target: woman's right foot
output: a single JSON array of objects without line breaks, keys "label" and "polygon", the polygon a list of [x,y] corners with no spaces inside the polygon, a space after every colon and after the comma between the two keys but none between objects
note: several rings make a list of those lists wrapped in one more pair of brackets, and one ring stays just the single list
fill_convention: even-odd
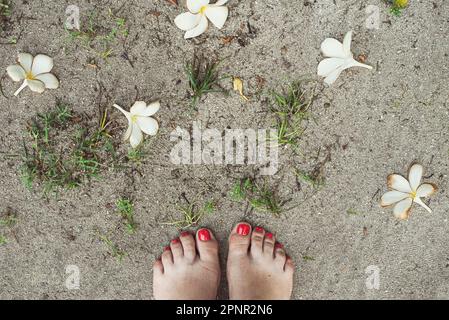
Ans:
[{"label": "woman's right foot", "polygon": [[153,268],[153,280],[154,298],[158,300],[211,300],[216,299],[220,276],[220,270],[218,252],[218,243],[210,230],[202,228],[198,231],[195,238],[189,232],[183,232],[179,238],[172,240],[170,246],[166,247],[160,259],[155,262]]},{"label": "woman's right foot", "polygon": [[256,227],[253,231],[249,224],[241,222],[235,227],[230,235],[227,268],[227,273],[229,289],[229,295],[231,300],[285,300],[290,299],[292,293],[294,266],[291,258],[287,257],[284,249],[281,244],[276,242],[273,234],[265,232],[264,228]]}]

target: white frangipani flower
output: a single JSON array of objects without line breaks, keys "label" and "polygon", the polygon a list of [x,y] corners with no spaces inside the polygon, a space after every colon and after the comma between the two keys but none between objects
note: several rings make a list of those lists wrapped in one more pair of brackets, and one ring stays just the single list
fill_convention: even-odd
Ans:
[{"label": "white frangipani flower", "polygon": [[350,31],[345,35],[343,43],[342,43],[335,39],[331,38],[325,39],[321,45],[321,50],[324,56],[328,57],[320,62],[318,66],[318,75],[325,77],[325,83],[332,85],[338,78],[342,71],[349,68],[357,66],[372,69],[371,66],[361,63],[355,60],[351,51],[352,31]]},{"label": "white frangipani flower", "polygon": [[397,174],[392,174],[387,177],[387,185],[390,190],[383,195],[381,199],[381,206],[386,207],[395,204],[393,211],[394,216],[399,219],[406,219],[409,217],[411,208],[413,203],[417,203],[426,209],[430,213],[433,211],[420,199],[423,197],[428,197],[438,190],[434,184],[426,183],[421,184],[421,180],[423,171],[423,167],[419,164],[415,164],[409,169],[408,180],[402,176]]},{"label": "white frangipani flower", "polygon": [[221,29],[226,21],[228,16],[228,9],[225,5],[229,0],[219,0],[213,4],[209,4],[211,0],[187,0],[187,7],[190,12],[183,13],[177,16],[174,21],[177,27],[186,32],[183,38],[187,39],[199,36],[207,30],[208,26],[208,19],[218,28]]},{"label": "white frangipani flower", "polygon": [[114,104],[114,107],[121,111],[125,115],[128,120],[128,128],[124,136],[124,141],[129,140],[132,147],[135,148],[140,145],[143,140],[143,132],[148,135],[153,136],[157,134],[159,127],[158,122],[154,119],[150,117],[160,109],[160,104],[158,101],[148,105],[142,101],[138,101],[131,107],[130,112],[124,110],[123,108],[116,104]]},{"label": "white frangipani flower", "polygon": [[46,89],[55,89],[59,87],[59,81],[54,75],[50,73],[53,67],[53,59],[43,54],[39,54],[33,58],[32,54],[26,53],[20,53],[18,56],[18,61],[19,65],[12,65],[7,68],[7,73],[14,82],[23,81],[21,87],[13,94],[16,96],[27,86],[34,92],[42,93]]}]

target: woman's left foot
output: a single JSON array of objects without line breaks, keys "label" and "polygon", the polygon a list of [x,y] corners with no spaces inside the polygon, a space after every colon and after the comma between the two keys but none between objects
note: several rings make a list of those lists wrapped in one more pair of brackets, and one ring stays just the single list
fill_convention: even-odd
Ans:
[{"label": "woman's left foot", "polygon": [[166,247],[160,259],[155,262],[153,268],[153,278],[154,298],[158,300],[207,300],[216,299],[220,276],[220,270],[218,252],[218,244],[211,231],[207,229],[200,229],[196,234],[196,240],[190,233],[186,232],[181,233],[180,237],[171,241],[170,246]]}]

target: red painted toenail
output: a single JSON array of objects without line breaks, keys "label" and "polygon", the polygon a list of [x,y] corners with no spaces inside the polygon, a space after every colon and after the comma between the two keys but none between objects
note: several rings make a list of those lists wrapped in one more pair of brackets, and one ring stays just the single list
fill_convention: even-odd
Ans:
[{"label": "red painted toenail", "polygon": [[170,251],[171,250],[170,246],[166,246],[165,248],[164,246],[164,253],[166,251]]},{"label": "red painted toenail", "polygon": [[255,227],[255,232],[259,233],[263,233],[264,229],[263,228],[258,226],[259,227]]},{"label": "red painted toenail", "polygon": [[268,233],[264,236],[266,236],[266,238],[271,239],[273,239],[273,234],[272,233]]},{"label": "red painted toenail", "polygon": [[190,232],[186,231],[182,232],[180,235],[181,237],[185,237],[190,235]]},{"label": "red painted toenail", "polygon": [[237,233],[240,235],[245,236],[249,234],[250,230],[250,226],[246,224],[242,224],[244,223],[240,224],[239,224],[237,228]]},{"label": "red painted toenail", "polygon": [[284,247],[282,244],[277,242],[275,245],[275,248],[278,249],[283,249]]},{"label": "red painted toenail", "polygon": [[198,231],[198,238],[202,241],[207,241],[211,240],[211,235],[209,231],[210,230],[204,229],[202,229]]},{"label": "red painted toenail", "polygon": [[175,240],[174,238],[171,242],[172,244],[176,244],[180,242],[180,241],[177,237]]}]

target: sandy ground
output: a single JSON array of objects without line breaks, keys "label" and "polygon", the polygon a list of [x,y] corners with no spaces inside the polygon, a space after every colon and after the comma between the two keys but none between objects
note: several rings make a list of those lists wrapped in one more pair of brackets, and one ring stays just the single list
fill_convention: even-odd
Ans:
[{"label": "sandy ground", "polygon": [[[38,95],[26,90],[17,98],[11,96],[18,86],[6,76],[2,80],[0,131],[0,191],[0,213],[9,208],[17,212],[18,222],[12,229],[2,228],[0,232],[7,237],[8,243],[0,247],[0,299],[150,299],[152,290],[151,265],[166,243],[178,234],[176,228],[160,224],[180,214],[176,208],[183,194],[192,201],[203,203],[211,199],[218,200],[218,209],[201,223],[214,230],[223,248],[222,259],[224,264],[229,230],[241,219],[263,226],[277,234],[298,266],[293,299],[445,299],[449,297],[449,232],[447,191],[449,159],[448,105],[449,89],[449,0],[413,1],[401,17],[393,17],[381,0],[368,1],[380,7],[381,22],[379,31],[366,29],[366,2],[357,0],[303,0],[229,1],[230,17],[222,30],[211,27],[206,34],[192,41],[186,41],[172,20],[186,8],[174,6],[163,0],[137,1],[72,1],[14,0],[13,13],[0,39],[0,70],[15,62],[18,52],[45,53],[55,58],[54,72],[61,81],[61,88]],[[276,218],[269,214],[248,211],[244,204],[233,202],[227,195],[235,180],[253,172],[255,168],[240,166],[172,165],[169,160],[170,132],[177,126],[188,129],[196,119],[211,128],[267,128],[273,124],[266,96],[255,96],[259,76],[266,80],[264,90],[275,88],[306,75],[316,79],[316,67],[321,59],[320,44],[327,36],[341,39],[351,29],[355,31],[352,47],[355,54],[364,54],[375,70],[353,69],[344,73],[332,88],[320,84],[320,93],[313,109],[314,118],[300,142],[301,154],[296,156],[288,148],[281,151],[279,172],[268,180],[277,187],[282,197],[292,199],[298,206]],[[76,110],[94,115],[98,106],[99,86],[103,86],[101,104],[111,107],[114,102],[128,107],[136,100],[161,99],[162,109],[156,116],[161,128],[157,137],[149,140],[145,162],[134,171],[111,171],[75,190],[61,192],[58,198],[44,199],[38,188],[30,191],[21,183],[19,172],[21,148],[26,122],[38,112],[45,112],[61,100]],[[66,6],[78,4],[83,18],[91,11],[106,13],[110,8],[114,14],[126,19],[129,35],[114,42],[112,56],[104,61],[75,41],[69,41],[63,26]],[[386,189],[386,175],[395,172],[405,174],[412,160],[424,164],[426,180],[438,184],[440,191],[431,198],[432,215],[415,205],[409,221],[395,221],[391,209],[380,209],[379,198]],[[195,52],[224,59],[223,72],[243,78],[250,101],[245,103],[236,93],[209,95],[202,101],[198,112],[189,112],[188,85],[182,68]],[[125,234],[114,204],[121,195],[134,198],[138,231],[133,237]],[[324,166],[325,186],[317,192],[305,183],[295,183],[293,169],[311,170],[330,153],[330,160]],[[100,230],[128,253],[121,263],[111,255],[94,230]],[[77,265],[81,273],[80,290],[68,290],[65,285],[67,265]],[[377,266],[380,271],[380,289],[368,289],[365,284],[367,266]],[[219,297],[226,298],[227,290],[223,280]],[[125,131],[126,122],[118,114],[116,119]],[[17,44],[5,44],[11,36],[18,38]],[[229,43],[222,43],[226,36],[236,37]],[[97,69],[87,65],[96,58]],[[230,90],[231,83],[224,81],[222,86]]]}]

